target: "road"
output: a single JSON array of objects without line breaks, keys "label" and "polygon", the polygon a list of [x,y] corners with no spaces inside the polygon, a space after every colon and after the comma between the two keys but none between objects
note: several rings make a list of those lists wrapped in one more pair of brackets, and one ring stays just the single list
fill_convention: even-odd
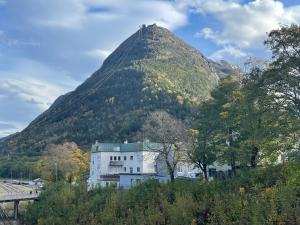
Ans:
[{"label": "road", "polygon": [[1,182],[0,183],[0,197],[11,195],[25,195],[35,193],[35,187],[33,186],[26,185],[22,185],[14,184],[6,182],[7,183]]}]

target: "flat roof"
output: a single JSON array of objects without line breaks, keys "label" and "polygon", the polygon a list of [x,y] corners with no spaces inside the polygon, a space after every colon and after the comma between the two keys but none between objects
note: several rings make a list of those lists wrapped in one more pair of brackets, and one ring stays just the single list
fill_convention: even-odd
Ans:
[{"label": "flat roof", "polygon": [[162,149],[163,147],[163,145],[159,143],[147,142],[135,142],[133,143],[97,143],[92,146],[92,153],[97,152],[128,152],[147,151],[157,151]]}]

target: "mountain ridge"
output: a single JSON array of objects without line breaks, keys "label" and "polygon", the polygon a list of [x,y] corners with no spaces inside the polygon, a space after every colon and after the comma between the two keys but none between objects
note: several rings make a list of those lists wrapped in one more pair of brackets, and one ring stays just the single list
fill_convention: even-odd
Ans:
[{"label": "mountain ridge", "polygon": [[149,112],[162,108],[179,118],[184,119],[190,115],[191,108],[209,98],[210,92],[219,82],[220,67],[216,67],[214,63],[197,50],[166,29],[155,25],[144,26],[120,44],[114,52],[106,58],[101,67],[73,91],[61,96],[44,112],[34,120],[21,132],[0,143],[0,152],[4,153],[13,152],[31,152],[38,155],[48,143],[60,143],[64,141],[74,141],[78,144],[87,148],[96,139],[103,141],[122,141],[126,139],[134,141],[143,121]]}]

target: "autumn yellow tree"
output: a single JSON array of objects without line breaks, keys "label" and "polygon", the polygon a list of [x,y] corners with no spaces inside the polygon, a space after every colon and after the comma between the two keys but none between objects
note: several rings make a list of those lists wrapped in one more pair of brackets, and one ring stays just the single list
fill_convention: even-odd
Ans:
[{"label": "autumn yellow tree", "polygon": [[38,163],[36,168],[38,172],[43,178],[47,180],[52,181],[59,179],[64,179],[71,183],[71,182],[75,182],[78,178],[80,174],[88,169],[89,161],[89,155],[78,148],[78,146],[73,142],[67,142],[60,145],[51,144],[47,146],[44,153],[42,159]]}]

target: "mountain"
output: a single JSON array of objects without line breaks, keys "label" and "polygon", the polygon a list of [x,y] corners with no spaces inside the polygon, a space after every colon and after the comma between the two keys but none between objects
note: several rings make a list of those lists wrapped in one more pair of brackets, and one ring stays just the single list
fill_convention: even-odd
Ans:
[{"label": "mountain", "polygon": [[230,72],[230,70],[222,70],[222,67],[211,61],[194,48],[190,46],[167,29],[154,25],[144,26],[121,44],[104,62],[101,68],[97,71],[81,85],[73,91],[58,98],[49,109],[36,118],[26,129],[0,142],[0,152],[4,153],[13,152],[31,154],[38,154],[49,143],[60,143],[66,141],[75,141],[79,146],[88,148],[96,140],[109,142],[129,140],[133,142],[148,112],[159,109],[164,109],[179,118],[184,119],[189,115],[192,108],[208,98],[212,89],[217,85],[220,76]]},{"label": "mountain", "polygon": [[240,71],[238,67],[231,64],[224,60],[222,60],[218,62],[211,61],[211,62],[214,66],[216,70],[218,75],[220,79],[227,77],[229,75],[234,79],[239,79],[240,77]]}]

